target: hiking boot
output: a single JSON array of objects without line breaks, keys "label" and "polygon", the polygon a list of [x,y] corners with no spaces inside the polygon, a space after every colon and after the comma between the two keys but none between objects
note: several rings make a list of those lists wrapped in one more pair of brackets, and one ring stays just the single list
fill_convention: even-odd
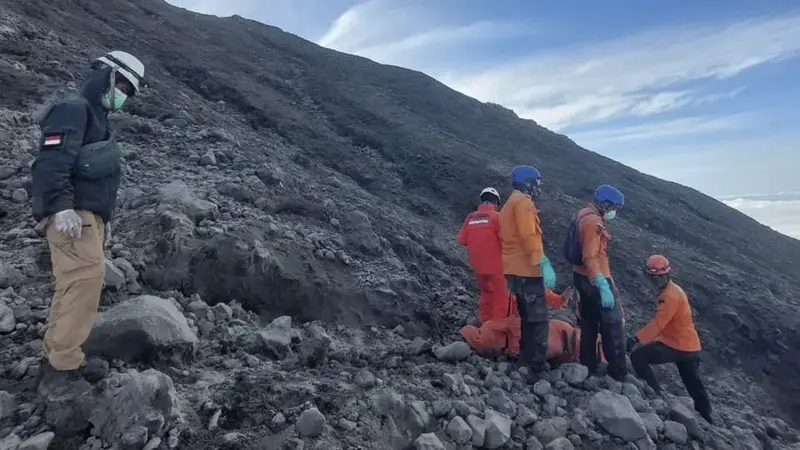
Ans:
[{"label": "hiking boot", "polygon": [[38,390],[39,387],[43,385],[50,385],[61,381],[70,382],[75,382],[83,379],[78,370],[59,371],[52,367],[52,366],[46,358],[43,358],[40,365],[34,384],[34,388]]}]

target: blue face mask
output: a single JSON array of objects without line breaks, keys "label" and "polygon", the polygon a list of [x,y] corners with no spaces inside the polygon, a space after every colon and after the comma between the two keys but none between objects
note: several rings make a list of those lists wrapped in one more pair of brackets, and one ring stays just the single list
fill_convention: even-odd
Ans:
[{"label": "blue face mask", "polygon": [[113,98],[112,95],[112,91],[106,92],[101,98],[101,103],[103,107],[109,110],[114,111],[121,109],[123,105],[127,99],[127,95],[117,88],[115,87],[113,90]]},{"label": "blue face mask", "polygon": [[603,218],[606,220],[613,220],[616,216],[616,210],[611,210],[604,213]]}]

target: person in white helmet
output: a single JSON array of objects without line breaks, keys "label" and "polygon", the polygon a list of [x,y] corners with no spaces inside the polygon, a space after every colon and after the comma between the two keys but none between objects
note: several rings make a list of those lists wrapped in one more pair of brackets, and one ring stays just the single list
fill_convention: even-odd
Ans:
[{"label": "person in white helmet", "polygon": [[97,315],[104,276],[104,246],[110,235],[110,223],[116,204],[121,175],[120,149],[112,136],[108,120],[109,112],[120,110],[129,98],[137,94],[144,84],[144,66],[140,60],[126,52],[112,51],[96,59],[79,91],[57,102],[43,115],[40,124],[42,134],[39,151],[32,166],[32,214],[46,234],[55,280],[55,291],[51,304],[43,346],[44,357],[37,383],[59,376],[65,376],[69,379],[89,378],[82,349]]},{"label": "person in white helmet", "polygon": [[500,202],[500,196],[496,189],[488,187],[481,191],[480,198],[481,203],[475,211],[469,214],[465,220],[457,238],[460,244],[467,247],[469,263],[474,272],[481,295],[479,303],[479,319],[481,323],[506,317],[510,315],[510,308],[509,295],[503,270],[501,255],[500,226],[498,209]]}]

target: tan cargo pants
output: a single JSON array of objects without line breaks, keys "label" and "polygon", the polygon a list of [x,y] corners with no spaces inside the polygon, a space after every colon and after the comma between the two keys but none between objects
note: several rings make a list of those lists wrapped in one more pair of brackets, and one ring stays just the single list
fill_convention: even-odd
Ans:
[{"label": "tan cargo pants", "polygon": [[83,224],[81,237],[76,239],[66,237],[56,229],[53,218],[47,218],[46,235],[50,251],[53,273],[55,277],[55,292],[51,303],[44,341],[43,350],[53,368],[60,371],[73,370],[79,368],[85,357],[81,347],[88,337],[98,313],[100,297],[105,273],[104,256],[104,223],[100,217],[88,211],[78,210],[77,214],[81,217]]}]

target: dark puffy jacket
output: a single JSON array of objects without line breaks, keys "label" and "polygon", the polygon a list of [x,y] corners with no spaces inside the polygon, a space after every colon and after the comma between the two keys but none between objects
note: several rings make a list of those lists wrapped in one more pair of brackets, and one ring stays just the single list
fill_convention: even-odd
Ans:
[{"label": "dark puffy jacket", "polygon": [[78,94],[62,100],[47,111],[40,122],[42,137],[39,153],[31,167],[32,175],[32,198],[34,219],[39,220],[66,209],[87,210],[99,215],[106,223],[110,220],[116,206],[117,194],[121,179],[120,156],[119,148],[111,135],[107,118],[107,111],[102,107],[100,98],[110,84],[110,69],[91,71]]}]

